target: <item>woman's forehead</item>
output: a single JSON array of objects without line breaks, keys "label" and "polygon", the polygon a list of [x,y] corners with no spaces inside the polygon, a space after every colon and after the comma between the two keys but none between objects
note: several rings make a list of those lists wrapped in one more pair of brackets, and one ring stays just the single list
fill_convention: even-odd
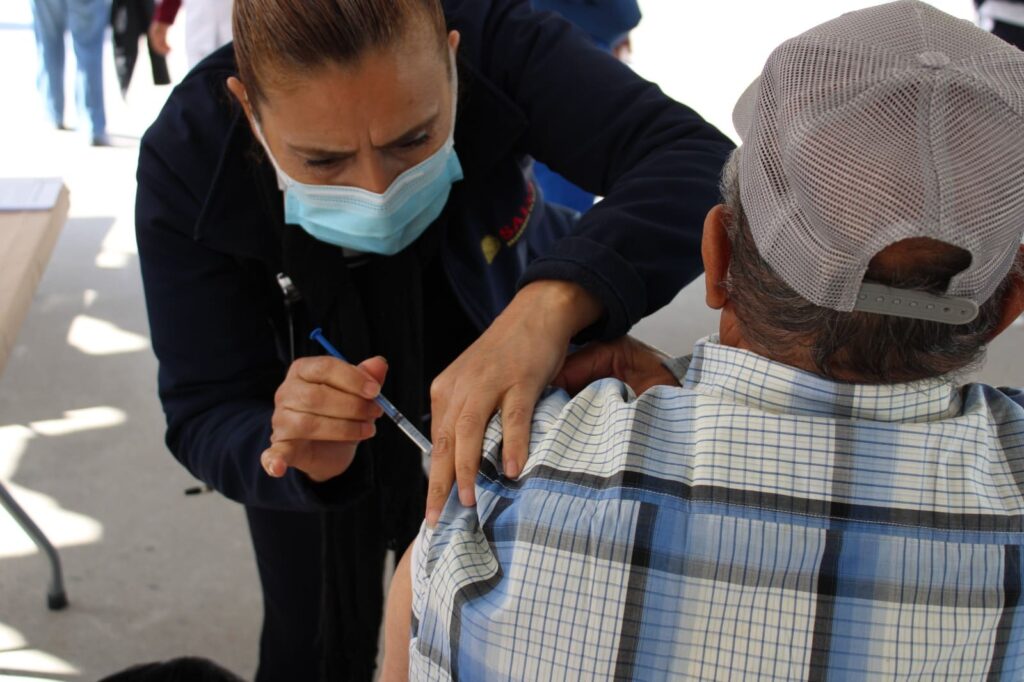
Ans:
[{"label": "woman's forehead", "polygon": [[437,78],[449,70],[449,52],[447,40],[438,40],[436,33],[423,22],[413,22],[406,30],[403,36],[386,45],[371,46],[354,59],[338,61],[327,57],[318,65],[302,64],[275,60],[269,56],[260,69],[260,80],[265,83],[268,98],[282,95],[286,97],[310,86],[322,88],[331,84],[336,89],[365,91],[377,85],[387,85],[411,89],[418,80]]},{"label": "woman's forehead", "polygon": [[445,108],[444,103],[452,96],[447,64],[438,58],[436,50],[410,50],[407,44],[403,49],[372,50],[354,64],[330,64],[284,79],[267,89],[261,118],[291,145],[329,144],[336,148],[358,148],[363,141],[379,144],[405,132],[412,126],[435,117]]}]

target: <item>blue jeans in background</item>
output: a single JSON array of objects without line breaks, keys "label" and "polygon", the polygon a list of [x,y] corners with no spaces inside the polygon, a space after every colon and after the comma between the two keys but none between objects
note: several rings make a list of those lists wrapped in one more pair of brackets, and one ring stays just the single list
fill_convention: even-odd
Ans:
[{"label": "blue jeans in background", "polygon": [[65,32],[70,30],[77,66],[76,89],[76,102],[80,118],[87,114],[88,132],[94,141],[106,137],[106,120],[103,96],[103,64],[102,51],[105,31],[110,19],[110,0],[31,0],[36,40],[40,62],[38,83],[45,100],[53,126],[64,127],[64,94]]}]

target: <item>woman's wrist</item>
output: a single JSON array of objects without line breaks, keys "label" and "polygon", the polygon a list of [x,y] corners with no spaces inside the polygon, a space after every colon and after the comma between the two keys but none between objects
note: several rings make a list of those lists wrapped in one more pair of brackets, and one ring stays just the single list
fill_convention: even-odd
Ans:
[{"label": "woman's wrist", "polygon": [[539,280],[530,283],[519,291],[511,304],[531,315],[537,315],[555,328],[568,341],[585,329],[601,319],[604,313],[603,305],[597,297],[575,282],[560,280]]}]

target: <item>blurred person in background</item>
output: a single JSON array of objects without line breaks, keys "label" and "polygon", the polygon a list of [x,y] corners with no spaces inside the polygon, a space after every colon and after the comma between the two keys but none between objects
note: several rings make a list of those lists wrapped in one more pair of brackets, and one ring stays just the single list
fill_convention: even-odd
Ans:
[{"label": "blurred person in background", "polygon": [[975,0],[982,22],[982,26],[1004,40],[1024,50],[1024,0]]},{"label": "blurred person in background", "polygon": [[[530,0],[535,10],[555,12],[584,31],[595,46],[623,61],[627,61],[631,47],[629,33],[637,27],[641,19],[641,13],[637,0]],[[534,174],[546,201],[584,213],[594,205],[595,195],[577,186],[542,162],[534,161]]]},{"label": "blurred person in background", "polygon": [[39,58],[38,86],[43,96],[51,124],[57,129],[66,131],[64,78],[65,68],[65,33],[70,31],[77,66],[76,81],[76,102],[79,127],[84,127],[92,146],[108,146],[103,86],[103,57],[102,52],[105,30],[110,20],[110,0],[31,0],[34,29]]},{"label": "blurred person in background", "polygon": [[[185,46],[188,65],[190,69],[207,56],[232,40],[231,12],[232,8],[232,0],[189,0],[186,7]],[[170,27],[174,22],[178,12],[182,5],[182,0],[161,0],[157,7],[153,22],[149,29],[149,35],[155,50],[160,54],[167,55],[172,49],[166,38]]]},{"label": "blurred person in background", "polygon": [[126,96],[133,74],[139,51],[139,38],[146,37],[154,85],[168,85],[171,81],[165,56],[157,51],[153,39],[147,34],[153,20],[155,8],[154,0],[113,0],[111,11],[112,40],[114,53],[115,68],[122,96]]}]

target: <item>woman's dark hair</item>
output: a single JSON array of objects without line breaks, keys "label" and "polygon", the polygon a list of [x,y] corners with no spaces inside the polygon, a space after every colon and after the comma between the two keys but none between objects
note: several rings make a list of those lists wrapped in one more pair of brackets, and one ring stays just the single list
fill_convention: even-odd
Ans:
[{"label": "woman's dark hair", "polygon": [[[985,348],[1002,318],[1003,300],[1012,278],[1024,275],[1024,264],[1020,257],[992,297],[981,305],[978,317],[968,324],[956,325],[861,312],[844,312],[818,306],[802,298],[774,272],[757,250],[742,204],[736,149],[723,171],[722,193],[730,215],[728,229],[732,250],[726,286],[746,339],[763,349],[804,348],[820,374],[833,379],[851,378],[862,383],[886,383],[914,381],[967,370],[983,357]],[[944,294],[952,277],[970,264],[970,255],[962,249],[931,240],[914,240],[917,253],[912,267],[890,268],[876,256],[869,267],[864,281],[940,294]]]},{"label": "woman's dark hair", "polygon": [[420,21],[437,32],[442,47],[447,33],[444,14],[439,0],[235,0],[233,11],[234,46],[240,79],[246,87],[250,101],[254,106],[264,99],[265,87],[271,78],[281,73],[302,72],[332,63],[349,64],[358,60],[367,50],[391,45],[415,22]]}]

